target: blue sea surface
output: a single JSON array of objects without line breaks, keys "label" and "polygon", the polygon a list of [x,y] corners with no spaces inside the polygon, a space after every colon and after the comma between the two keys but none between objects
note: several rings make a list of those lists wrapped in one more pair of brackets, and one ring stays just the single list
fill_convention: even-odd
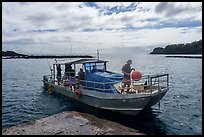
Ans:
[{"label": "blue sea surface", "polygon": [[132,67],[144,74],[142,75],[168,73],[169,75],[170,89],[160,102],[160,108],[157,104],[149,110],[145,110],[138,115],[133,117],[104,111],[95,109],[58,95],[52,94],[48,94],[46,90],[43,87],[42,77],[46,74],[50,74],[48,63],[50,64],[54,63],[54,59],[2,59],[2,128],[13,126],[22,123],[45,117],[65,111],[79,111],[85,113],[90,113],[99,117],[105,118],[142,131],[149,134],[181,135],[202,135],[202,59],[184,58],[165,58],[165,55],[151,55],[143,53],[145,54],[101,54],[100,58],[109,61],[107,65],[108,70],[121,73],[121,68],[129,58],[133,61]]}]

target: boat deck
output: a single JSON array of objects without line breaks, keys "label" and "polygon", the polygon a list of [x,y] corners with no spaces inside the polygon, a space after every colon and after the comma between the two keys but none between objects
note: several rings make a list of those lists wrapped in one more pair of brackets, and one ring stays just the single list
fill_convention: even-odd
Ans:
[{"label": "boat deck", "polygon": [[167,87],[159,86],[155,86],[149,87],[151,86],[146,86],[143,84],[138,85],[134,87],[134,86],[131,85],[128,92],[128,88],[126,86],[123,90],[123,92],[120,91],[122,91],[121,84],[118,84],[114,85],[116,89],[117,89],[119,93],[124,94],[137,94],[135,93],[140,94],[149,94],[158,92]]},{"label": "boat deck", "polygon": [[[56,80],[52,81],[53,84],[58,85],[70,90],[70,91],[74,91],[76,89],[80,87],[82,89],[88,89],[96,91],[98,90],[106,92],[108,90],[113,90],[111,89],[107,89],[104,87],[108,84],[113,86],[113,88],[115,88],[118,93],[125,94],[135,94],[133,93],[142,94],[150,94],[158,92],[168,87],[168,75],[166,74],[164,75],[159,75],[144,77],[139,81],[131,81],[131,83],[130,87],[123,87],[123,83],[122,81],[118,83],[115,84],[110,82],[106,83],[100,82],[88,81],[82,80],[84,81],[79,81],[84,83],[84,85],[79,84],[79,82],[76,78],[74,81],[75,82],[71,82],[67,79],[62,79],[60,82]],[[87,83],[93,83],[94,86],[92,87],[91,88],[87,86]],[[96,85],[98,84],[102,84],[101,88],[98,88]],[[44,77],[47,82],[49,78],[45,76]]]},{"label": "boat deck", "polygon": [[[142,83],[137,83],[137,85],[131,85],[129,89],[129,91],[127,91],[128,89],[128,87],[125,87],[124,90],[122,87],[122,83],[116,83],[118,84],[114,84],[114,87],[117,89],[118,93],[123,94],[150,94],[158,92],[167,87],[163,86],[146,86]],[[76,85],[69,85],[61,83],[59,86],[61,86],[74,92],[76,87],[74,86]],[[58,85],[58,81],[56,81],[55,84]],[[83,89],[83,86],[81,86],[79,87]],[[123,93],[122,91],[121,93],[122,90],[123,89]],[[94,88],[93,90],[95,90]]]}]

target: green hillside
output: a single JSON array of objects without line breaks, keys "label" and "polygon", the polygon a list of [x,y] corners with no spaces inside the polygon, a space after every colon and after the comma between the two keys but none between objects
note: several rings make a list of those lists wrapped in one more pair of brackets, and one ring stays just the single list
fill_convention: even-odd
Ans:
[{"label": "green hillside", "polygon": [[202,54],[202,38],[201,40],[192,42],[191,43],[181,44],[176,44],[168,45],[164,48],[160,47],[154,48],[153,51],[149,54]]}]

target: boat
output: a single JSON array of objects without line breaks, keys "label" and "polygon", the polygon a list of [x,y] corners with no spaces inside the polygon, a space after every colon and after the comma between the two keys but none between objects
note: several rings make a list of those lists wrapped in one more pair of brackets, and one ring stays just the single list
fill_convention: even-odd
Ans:
[{"label": "boat", "polygon": [[[160,101],[169,89],[169,74],[143,75],[140,80],[131,79],[131,85],[129,88],[129,92],[127,92],[128,87],[123,87],[123,74],[114,72],[107,70],[107,61],[96,58],[86,59],[79,59],[63,62],[59,62],[53,63],[52,67],[50,66],[51,73],[43,76],[44,88],[50,93],[56,93],[68,97],[85,104],[101,109],[105,110],[109,110],[115,112],[128,115],[136,115],[140,112],[145,108],[150,107],[154,105]],[[79,79],[78,72],[80,68],[82,69],[85,77],[84,79]],[[72,70],[72,76],[67,74],[66,66],[71,66]],[[57,72],[57,66],[61,65],[62,74]],[[94,72],[92,68],[96,68]],[[58,77],[60,74],[60,78]]]}]

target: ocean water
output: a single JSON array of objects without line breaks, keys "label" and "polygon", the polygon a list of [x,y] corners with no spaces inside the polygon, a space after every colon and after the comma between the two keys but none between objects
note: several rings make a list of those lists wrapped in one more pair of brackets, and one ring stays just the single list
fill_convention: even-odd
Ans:
[{"label": "ocean water", "polygon": [[160,103],[160,108],[157,104],[149,110],[142,111],[138,116],[129,116],[117,114],[96,109],[79,103],[65,97],[53,94],[49,95],[43,87],[42,76],[46,74],[50,74],[48,63],[51,65],[55,61],[51,59],[2,59],[2,128],[16,125],[45,117],[65,111],[79,111],[85,113],[89,113],[101,118],[103,118],[114,121],[119,123],[139,130],[148,134],[181,135],[202,135],[202,59],[182,58],[167,58],[163,55],[151,55],[143,53],[145,54],[101,54],[100,58],[109,61],[107,67],[109,70],[121,73],[121,67],[125,64],[128,59],[132,59],[133,63],[131,66],[145,75],[150,74],[169,73],[170,88],[166,95],[163,98]]}]

